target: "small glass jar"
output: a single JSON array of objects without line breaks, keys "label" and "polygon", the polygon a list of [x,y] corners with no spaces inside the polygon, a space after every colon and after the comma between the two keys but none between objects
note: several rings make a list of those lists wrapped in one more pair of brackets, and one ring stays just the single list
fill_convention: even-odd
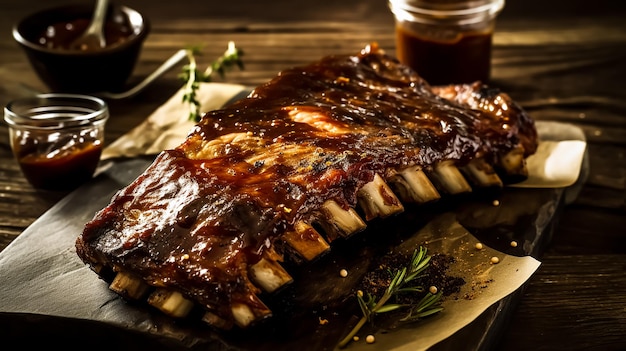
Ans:
[{"label": "small glass jar", "polygon": [[396,54],[399,60],[412,68],[431,85],[461,84],[480,81],[485,83],[489,81],[491,72],[492,39],[496,18],[504,6],[505,0],[389,0],[388,4],[395,18]]},{"label": "small glass jar", "polygon": [[92,178],[100,160],[104,138],[104,127],[109,115],[107,104],[101,99],[89,96],[72,94],[43,94],[35,97],[21,98],[11,102],[4,108],[4,119],[8,124],[11,147],[25,177],[36,188],[55,190],[71,190]]}]

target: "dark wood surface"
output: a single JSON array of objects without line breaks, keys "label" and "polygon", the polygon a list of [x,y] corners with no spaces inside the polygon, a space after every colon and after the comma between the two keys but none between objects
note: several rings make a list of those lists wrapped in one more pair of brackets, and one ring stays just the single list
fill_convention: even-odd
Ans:
[{"label": "dark wood surface", "polygon": [[[626,3],[621,1],[597,0],[593,2],[578,0],[509,0],[499,18],[494,41],[492,84],[505,90],[538,120],[553,120],[575,124],[583,130],[588,141],[589,175],[578,197],[564,209],[551,242],[541,258],[542,265],[529,282],[497,349],[510,350],[626,350],[626,87]],[[230,72],[227,77],[228,82],[255,85],[265,82],[283,68],[312,61],[327,54],[355,52],[373,40],[390,53],[394,52],[393,20],[385,1],[265,1],[236,0],[219,2],[127,0],[124,4],[141,11],[151,20],[152,29],[130,83],[140,80],[178,49],[190,45],[202,45],[204,54],[200,59],[203,66],[223,52],[229,39],[245,50],[245,70]],[[10,149],[6,124],[0,121],[0,251],[67,193],[35,190],[24,179]],[[16,20],[35,10],[69,2],[64,0],[41,0],[19,1],[0,0],[0,104],[30,93],[30,89],[46,90],[11,37],[11,27]],[[111,142],[132,128],[180,87],[175,68],[134,99],[110,102],[111,118],[107,126],[106,141]]]}]

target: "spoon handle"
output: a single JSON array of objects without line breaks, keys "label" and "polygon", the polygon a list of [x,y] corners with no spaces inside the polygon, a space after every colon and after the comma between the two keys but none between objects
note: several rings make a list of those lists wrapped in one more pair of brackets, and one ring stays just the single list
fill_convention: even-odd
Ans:
[{"label": "spoon handle", "polygon": [[142,81],[138,84],[132,88],[126,91],[119,93],[103,92],[96,94],[104,98],[115,99],[122,99],[134,96],[141,91],[153,81],[168,71],[186,57],[186,50],[181,49],[173,55],[153,72]]},{"label": "spoon handle", "polygon": [[[88,29],[87,28],[87,33],[91,33],[95,34],[99,32],[102,33],[104,29],[104,26],[109,0],[97,0],[96,6],[93,17],[92,21]],[[101,36],[104,37],[104,35]]]}]

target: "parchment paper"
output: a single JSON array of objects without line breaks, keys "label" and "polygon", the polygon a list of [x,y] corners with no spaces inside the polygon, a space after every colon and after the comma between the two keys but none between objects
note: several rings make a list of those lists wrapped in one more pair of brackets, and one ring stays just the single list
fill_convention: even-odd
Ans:
[{"label": "parchment paper", "polygon": [[[469,324],[490,306],[517,290],[535,271],[541,263],[530,256],[518,257],[507,255],[486,246],[481,250],[476,249],[476,244],[480,242],[457,222],[455,214],[446,213],[428,223],[416,236],[405,242],[402,246],[409,252],[423,243],[432,253],[437,252],[449,254],[458,259],[449,271],[452,276],[461,277],[466,281],[460,292],[446,298],[443,303],[444,311],[418,325],[404,327],[392,332],[376,334],[376,345],[385,350],[426,350]],[[361,342],[350,348],[356,350],[371,350],[371,346]],[[501,260],[496,264],[491,263],[492,256]]]},{"label": "parchment paper", "polygon": [[[188,118],[189,112],[182,99],[184,91],[180,90],[153,112],[145,121],[129,132],[116,140],[103,150],[102,161],[118,157],[135,157],[143,155],[154,155],[163,150],[173,148],[182,142],[195,123]],[[223,83],[201,83],[197,92],[197,98],[205,112],[217,109],[233,101],[243,98],[249,93],[251,89],[242,85]]]}]

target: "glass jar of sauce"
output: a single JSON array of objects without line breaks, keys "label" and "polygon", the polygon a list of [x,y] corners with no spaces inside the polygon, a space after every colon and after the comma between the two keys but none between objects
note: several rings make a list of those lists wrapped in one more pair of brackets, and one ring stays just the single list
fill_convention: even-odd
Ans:
[{"label": "glass jar of sauce", "polygon": [[12,101],[4,108],[4,120],[8,123],[11,147],[25,177],[36,188],[55,190],[70,190],[91,179],[99,163],[104,139],[104,126],[109,116],[108,107],[104,101],[95,97],[71,94],[43,94],[35,97],[23,98]]},{"label": "glass jar of sauce", "polygon": [[431,85],[460,84],[480,81],[485,83],[489,81],[491,72],[492,39],[496,18],[504,6],[505,0],[389,0],[389,6],[395,18],[396,54],[399,60],[412,68]]}]

